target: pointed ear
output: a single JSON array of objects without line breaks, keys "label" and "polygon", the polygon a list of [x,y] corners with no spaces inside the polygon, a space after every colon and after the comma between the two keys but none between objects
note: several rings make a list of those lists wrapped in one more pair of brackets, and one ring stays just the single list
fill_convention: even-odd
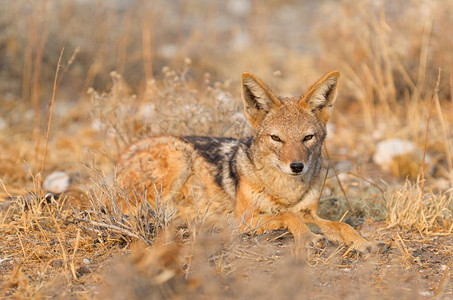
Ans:
[{"label": "pointed ear", "polygon": [[261,120],[262,120],[269,111],[275,107],[282,105],[277,98],[272,92],[261,80],[257,78],[253,75],[249,73],[243,73],[242,78],[242,97],[244,105],[245,113],[254,128]]},{"label": "pointed ear", "polygon": [[336,99],[338,92],[337,88],[340,75],[338,71],[334,71],[327,74],[315,83],[305,94],[302,98],[300,104],[311,109],[320,120],[325,123],[327,122],[333,110],[333,105]]}]

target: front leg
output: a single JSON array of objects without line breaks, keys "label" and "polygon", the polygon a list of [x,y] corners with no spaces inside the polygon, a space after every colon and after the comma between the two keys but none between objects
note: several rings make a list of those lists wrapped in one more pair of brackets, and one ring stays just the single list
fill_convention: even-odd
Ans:
[{"label": "front leg", "polygon": [[256,203],[271,203],[270,198],[261,191],[257,191],[250,182],[242,181],[237,193],[235,207],[235,214],[240,226],[239,230],[244,233],[251,232],[261,234],[268,231],[279,229],[287,229],[294,237],[297,242],[311,242],[315,243],[324,237],[322,236],[312,233],[297,213],[289,212],[283,212],[271,213],[265,212],[256,205]]},{"label": "front leg", "polygon": [[240,231],[245,232],[249,231],[252,232],[256,232],[257,234],[261,234],[268,231],[279,229],[287,229],[296,237],[310,230],[308,228],[296,214],[287,212],[281,212],[274,214],[263,214],[256,211],[252,213],[244,214],[241,218],[241,224]]},{"label": "front leg", "polygon": [[259,234],[278,229],[287,229],[294,237],[296,243],[298,244],[307,245],[311,243],[315,244],[324,239],[322,235],[316,234],[310,231],[306,225],[297,214],[286,212],[280,212],[272,215],[259,213],[255,212],[250,214],[244,214],[240,220],[241,224],[240,231],[244,233],[251,232]]},{"label": "front leg", "polygon": [[359,235],[355,229],[349,225],[345,223],[336,221],[332,221],[324,219],[318,216],[315,212],[315,210],[310,210],[302,212],[301,217],[304,222],[308,223],[312,223],[318,226],[327,239],[333,242],[344,243],[348,245],[354,245],[354,248],[362,252],[373,252],[377,251],[377,244],[368,241]]}]

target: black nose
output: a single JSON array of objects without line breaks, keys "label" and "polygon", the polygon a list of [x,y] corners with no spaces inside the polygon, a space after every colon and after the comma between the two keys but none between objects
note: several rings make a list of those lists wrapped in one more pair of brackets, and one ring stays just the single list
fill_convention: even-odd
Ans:
[{"label": "black nose", "polygon": [[295,173],[298,173],[302,172],[303,168],[304,168],[304,164],[300,162],[294,162],[290,164],[290,166],[291,170]]}]

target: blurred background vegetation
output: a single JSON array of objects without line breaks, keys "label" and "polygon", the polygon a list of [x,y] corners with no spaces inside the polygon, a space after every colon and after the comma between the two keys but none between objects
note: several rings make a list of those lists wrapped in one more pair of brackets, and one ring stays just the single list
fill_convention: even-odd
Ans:
[{"label": "blurred background vegetation", "polygon": [[156,76],[164,66],[177,67],[189,56],[193,62],[192,74],[210,72],[215,80],[232,79],[236,84],[243,71],[255,72],[268,80],[274,71],[280,71],[281,79],[278,85],[283,91],[303,90],[314,76],[338,68],[343,74],[342,96],[348,95],[352,101],[385,102],[403,101],[414,93],[421,98],[431,95],[437,79],[438,68],[442,68],[441,92],[447,99],[450,95],[450,82],[453,42],[448,36],[453,25],[451,1],[436,2],[430,1],[312,1],[278,0],[261,1],[245,0],[217,1],[198,0],[152,1],[119,0],[113,1],[53,0],[33,1],[3,1],[0,10],[0,67],[2,98],[15,97],[24,102],[41,102],[49,98],[56,66],[61,49],[65,48],[62,62],[67,62],[74,53],[75,58],[60,87],[60,93],[68,100],[77,100],[90,87],[105,91],[112,85],[107,74],[112,71],[118,72],[136,93],[142,92],[147,81]]}]

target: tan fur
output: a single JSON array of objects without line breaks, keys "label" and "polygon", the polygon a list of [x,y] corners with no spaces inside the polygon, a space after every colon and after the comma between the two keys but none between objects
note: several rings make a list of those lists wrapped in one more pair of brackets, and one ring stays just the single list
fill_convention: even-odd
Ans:
[{"label": "tan fur", "polygon": [[326,135],[326,125],[336,99],[339,72],[331,72],[320,79],[301,97],[279,98],[260,80],[251,74],[245,72],[242,77],[242,95],[245,113],[253,128],[253,137],[242,140],[202,137],[153,137],[142,140],[128,147],[120,157],[117,166],[119,184],[132,195],[145,194],[150,204],[155,205],[155,189],[162,192],[162,201],[177,209],[179,217],[185,220],[192,220],[202,215],[217,223],[224,217],[234,216],[242,231],[262,232],[275,229],[286,228],[298,239],[304,238],[315,239],[319,237],[308,230],[307,223],[315,224],[329,240],[350,244],[354,243],[356,248],[363,251],[370,248],[371,244],[357,234],[352,227],[344,223],[325,220],[317,216],[319,196],[321,157],[321,148]]}]

